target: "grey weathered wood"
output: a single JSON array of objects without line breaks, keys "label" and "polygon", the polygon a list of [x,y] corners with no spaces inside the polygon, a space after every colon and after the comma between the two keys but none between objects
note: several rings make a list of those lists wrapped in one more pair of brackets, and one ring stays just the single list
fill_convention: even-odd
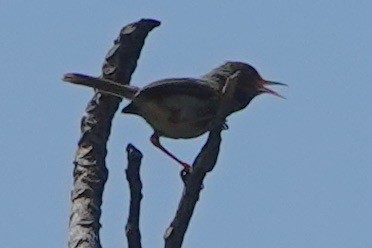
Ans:
[{"label": "grey weathered wood", "polygon": [[[108,176],[108,171],[105,165],[105,158],[107,153],[106,146],[110,133],[112,120],[122,98],[103,94],[97,91],[91,101],[89,102],[81,122],[81,137],[79,141],[74,164],[74,182],[73,189],[71,193],[72,205],[69,228],[69,241],[68,243],[70,248],[101,248],[99,235],[102,198],[105,183]],[[128,84],[136,67],[138,59],[146,37],[151,30],[160,25],[159,21],[147,19],[144,19],[128,25],[121,30],[119,37],[115,40],[113,48],[107,54],[102,70],[102,78],[109,79],[122,84]]]}]

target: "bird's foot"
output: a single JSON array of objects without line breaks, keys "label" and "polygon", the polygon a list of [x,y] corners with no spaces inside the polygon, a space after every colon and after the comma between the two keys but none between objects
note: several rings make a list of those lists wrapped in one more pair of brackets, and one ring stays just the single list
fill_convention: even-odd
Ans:
[{"label": "bird's foot", "polygon": [[[180,173],[180,175],[185,185],[186,185],[188,179],[190,175],[193,171],[193,167],[185,163],[183,163],[184,168]],[[204,184],[201,184],[200,189],[201,190],[205,189],[204,188]]]},{"label": "bird's foot", "polygon": [[188,179],[190,175],[190,173],[188,169],[184,168],[184,169],[180,171],[180,176],[184,184],[186,185]]},{"label": "bird's foot", "polygon": [[182,173],[184,173],[188,174],[192,173],[193,167],[189,165],[190,164],[184,162],[180,162],[181,166],[185,167],[184,168],[182,171]]}]

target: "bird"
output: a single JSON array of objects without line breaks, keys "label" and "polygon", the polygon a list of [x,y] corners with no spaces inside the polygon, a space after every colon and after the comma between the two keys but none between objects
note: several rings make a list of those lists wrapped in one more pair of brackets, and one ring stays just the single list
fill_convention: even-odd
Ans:
[{"label": "bird", "polygon": [[136,115],[141,117],[153,128],[154,132],[150,138],[151,143],[162,151],[182,166],[185,171],[189,171],[191,167],[188,163],[183,162],[161,144],[159,138],[163,137],[175,139],[188,139],[195,138],[213,129],[216,117],[220,107],[222,97],[228,81],[232,79],[236,80],[235,88],[228,103],[224,102],[223,104],[229,104],[226,116],[243,109],[257,96],[265,93],[284,98],[283,96],[265,86],[279,85],[286,86],[286,84],[274,81],[264,80],[253,66],[242,62],[228,61],[199,78],[171,78],[159,80],[149,84],[142,88],[129,85],[123,85],[116,82],[98,77],[94,77],[77,73],[68,73],[64,75],[63,80],[70,83],[87,86],[98,90],[104,93],[130,100],[130,103],[122,109],[122,113]]}]

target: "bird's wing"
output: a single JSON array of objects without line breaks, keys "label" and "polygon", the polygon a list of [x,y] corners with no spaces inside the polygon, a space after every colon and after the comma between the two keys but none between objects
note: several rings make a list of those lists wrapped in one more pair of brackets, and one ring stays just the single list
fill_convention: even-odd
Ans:
[{"label": "bird's wing", "polygon": [[172,79],[165,79],[154,82],[145,87],[139,92],[138,96],[143,97],[159,97],[173,95],[188,95],[200,98],[214,97],[218,96],[218,92],[213,88],[208,85],[205,81],[199,79],[189,78],[174,78]]}]

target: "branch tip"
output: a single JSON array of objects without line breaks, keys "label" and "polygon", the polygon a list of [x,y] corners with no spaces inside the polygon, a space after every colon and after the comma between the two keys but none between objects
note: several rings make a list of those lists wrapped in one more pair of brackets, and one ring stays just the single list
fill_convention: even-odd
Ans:
[{"label": "branch tip", "polygon": [[143,157],[143,155],[140,150],[138,150],[135,146],[130,143],[129,143],[126,148],[127,154],[128,152],[128,158],[129,156],[132,157],[142,159]]}]

